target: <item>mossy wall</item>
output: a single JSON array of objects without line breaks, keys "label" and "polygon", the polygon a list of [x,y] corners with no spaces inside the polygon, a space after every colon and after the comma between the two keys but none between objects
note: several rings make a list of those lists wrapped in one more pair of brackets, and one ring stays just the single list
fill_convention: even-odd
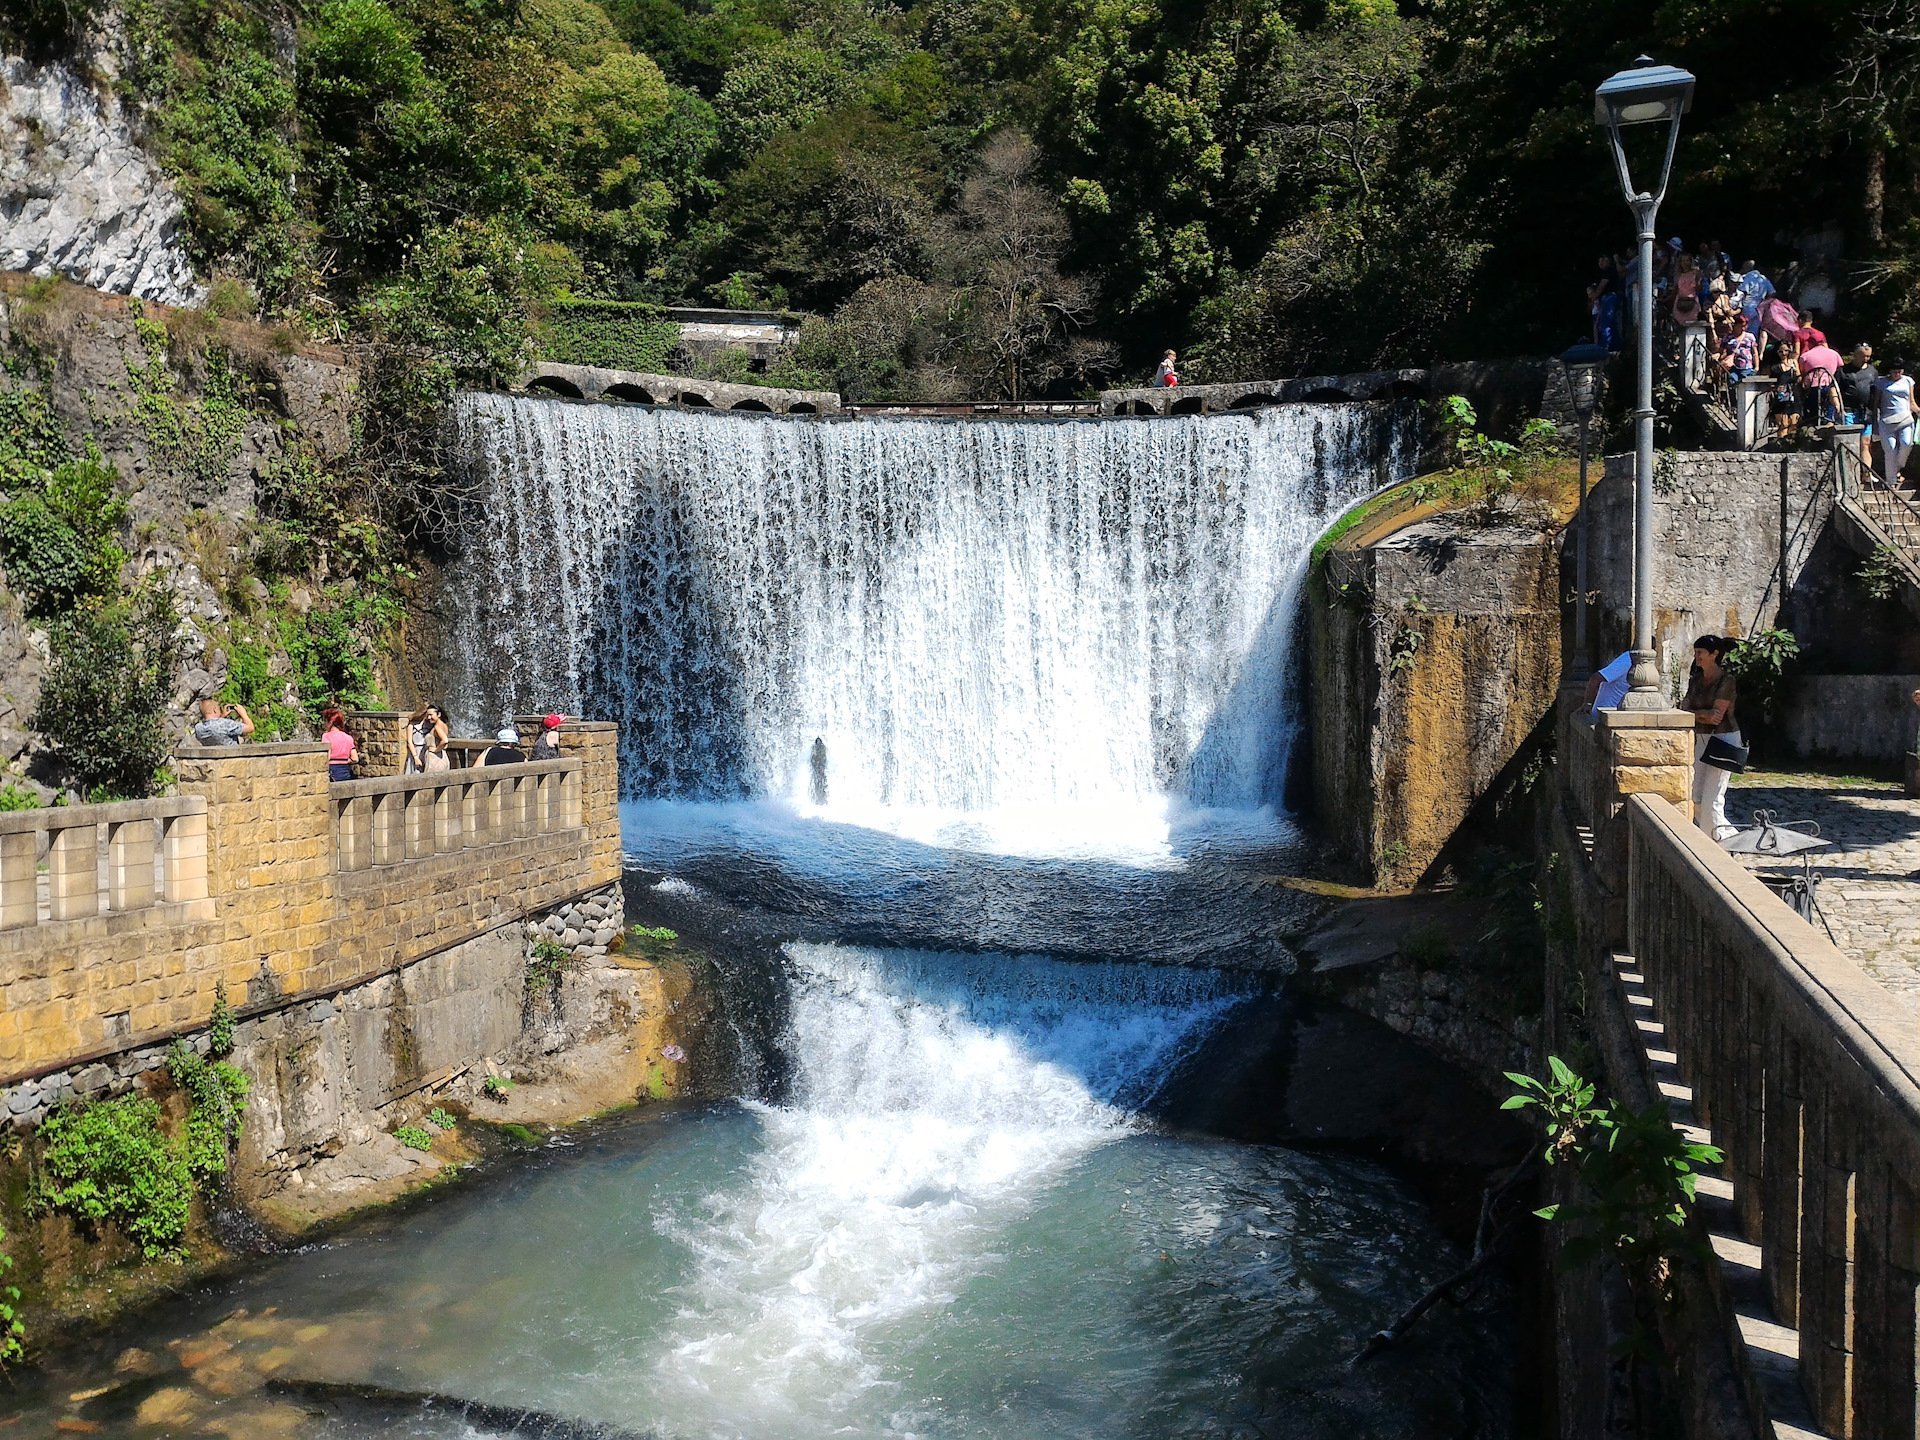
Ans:
[{"label": "mossy wall", "polygon": [[1424,519],[1382,539],[1361,532],[1329,550],[1309,607],[1315,804],[1320,820],[1369,883],[1410,885],[1428,870],[1442,848],[1522,749],[1552,703],[1560,678],[1557,542],[1545,531],[1506,523],[1482,527],[1454,516]]}]

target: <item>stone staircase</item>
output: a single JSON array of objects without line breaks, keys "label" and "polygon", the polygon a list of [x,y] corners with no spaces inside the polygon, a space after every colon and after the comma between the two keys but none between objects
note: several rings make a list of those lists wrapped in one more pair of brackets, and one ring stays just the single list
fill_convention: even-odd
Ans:
[{"label": "stone staircase", "polygon": [[1844,434],[1835,438],[1833,456],[1834,509],[1833,522],[1836,534],[1865,560],[1886,559],[1896,578],[1898,594],[1909,613],[1920,619],[1920,505],[1913,494],[1889,489],[1882,480],[1860,461],[1856,434]]}]

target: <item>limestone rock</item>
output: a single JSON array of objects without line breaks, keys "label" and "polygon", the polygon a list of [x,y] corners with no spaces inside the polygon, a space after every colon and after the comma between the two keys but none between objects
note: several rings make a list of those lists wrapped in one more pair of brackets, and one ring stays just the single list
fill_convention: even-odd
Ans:
[{"label": "limestone rock", "polygon": [[136,142],[118,99],[103,87],[97,89],[64,65],[35,66],[20,57],[0,58],[0,268],[64,275],[98,289],[179,305],[198,305],[204,297],[185,250],[184,211],[173,186]]}]

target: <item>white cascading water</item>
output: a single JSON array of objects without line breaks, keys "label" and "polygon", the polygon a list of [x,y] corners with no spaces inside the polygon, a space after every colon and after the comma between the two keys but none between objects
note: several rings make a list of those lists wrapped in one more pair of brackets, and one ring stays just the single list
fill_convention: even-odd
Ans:
[{"label": "white cascading water", "polygon": [[1130,1114],[1151,1099],[1173,1068],[1255,987],[1244,977],[1172,967],[1073,964],[1034,956],[969,956],[796,943],[787,1046],[796,1072],[789,1106],[757,1106],[763,1141],[747,1171],[692,1212],[659,1216],[657,1226],[696,1256],[691,1278],[677,1293],[679,1343],[661,1357],[645,1387],[665,1433],[785,1436],[922,1432],[927,1397],[901,1385],[911,1357],[936,1334],[945,1309],[986,1273],[1005,1267],[1007,1234],[1082,1156],[1138,1128]]},{"label": "white cascading water", "polygon": [[630,794],[677,799],[778,799],[848,817],[916,807],[974,813],[1023,807],[1099,810],[1173,796],[1198,806],[1252,808],[1279,801],[1293,721],[1291,655],[1297,594],[1310,544],[1327,520],[1372,488],[1409,473],[1418,438],[1411,406],[1313,405],[1213,417],[1073,423],[901,420],[810,422],[466,394],[454,410],[458,450],[481,471],[487,514],[455,587],[462,611],[454,703],[463,720],[491,728],[502,714],[555,708],[619,721]]}]

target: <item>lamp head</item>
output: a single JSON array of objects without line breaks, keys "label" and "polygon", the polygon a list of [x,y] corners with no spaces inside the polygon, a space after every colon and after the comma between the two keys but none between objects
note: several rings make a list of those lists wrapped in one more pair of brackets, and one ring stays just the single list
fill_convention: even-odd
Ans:
[{"label": "lamp head", "polygon": [[1598,376],[1608,360],[1608,351],[1604,346],[1588,343],[1575,345],[1558,357],[1558,362],[1563,368],[1575,412],[1584,420],[1594,409]]},{"label": "lamp head", "polygon": [[1637,57],[1634,68],[1614,74],[1595,91],[1595,123],[1613,128],[1625,125],[1675,121],[1690,109],[1696,79],[1691,73],[1674,66],[1656,64],[1649,56]]}]

